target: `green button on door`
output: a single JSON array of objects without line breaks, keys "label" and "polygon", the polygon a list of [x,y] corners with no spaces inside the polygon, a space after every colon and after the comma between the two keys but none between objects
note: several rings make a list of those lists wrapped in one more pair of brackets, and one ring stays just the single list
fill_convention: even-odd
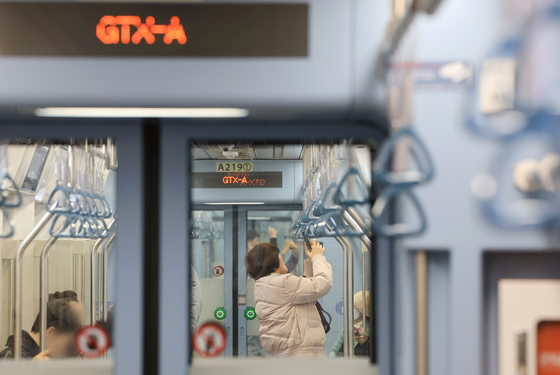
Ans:
[{"label": "green button on door", "polygon": [[257,316],[257,315],[254,308],[253,307],[249,307],[245,309],[244,313],[244,317],[248,320],[252,320],[256,318]]},{"label": "green button on door", "polygon": [[226,318],[227,316],[227,311],[222,307],[218,307],[214,312],[214,317],[219,320],[222,320]]}]

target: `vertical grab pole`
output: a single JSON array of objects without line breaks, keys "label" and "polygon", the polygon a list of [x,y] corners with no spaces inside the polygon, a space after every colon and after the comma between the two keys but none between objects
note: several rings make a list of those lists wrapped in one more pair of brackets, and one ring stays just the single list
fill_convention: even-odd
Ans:
[{"label": "vertical grab pole", "polygon": [[[90,287],[90,324],[94,325],[96,316],[95,309],[95,298],[97,293],[96,286],[97,281],[96,278],[96,263],[97,251],[99,247],[104,240],[104,238],[97,239],[92,247],[90,255],[91,262],[90,267],[91,272]],[[113,218],[107,226],[108,231],[112,230],[116,224],[116,219]]]},{"label": "vertical grab pole", "polygon": [[108,258],[108,254],[109,248],[112,244],[116,236],[115,232],[106,242],[102,250],[103,254],[103,320],[107,322],[108,316]]},{"label": "vertical grab pole", "polygon": [[367,286],[367,275],[366,256],[369,250],[365,244],[362,244],[362,319],[364,331],[366,328],[366,320],[367,314],[366,316],[367,300],[366,296]]},{"label": "vertical grab pole", "polygon": [[[103,304],[102,306],[103,290],[103,279],[104,263],[103,265],[104,259],[102,253],[97,253],[97,261],[98,259],[97,270],[98,276],[97,283],[98,281],[97,288],[97,313],[96,320],[100,320],[102,316],[102,310]],[[100,247],[103,249],[103,242]]]},{"label": "vertical grab pole", "polygon": [[14,311],[15,315],[14,330],[14,358],[17,360],[21,359],[22,351],[22,345],[23,341],[22,337],[23,303],[23,255],[33,240],[54,215],[55,214],[47,211],[19,246],[16,253],[15,262],[15,307]]},{"label": "vertical grab pole", "polygon": [[91,273],[90,282],[90,323],[91,325],[95,324],[96,314],[96,310],[95,299],[97,291],[96,290],[96,264],[97,250],[101,244],[104,238],[97,239],[92,247],[90,255],[90,269]]},{"label": "vertical grab pole", "polygon": [[[353,341],[354,343],[353,334],[353,259],[352,246],[346,238],[342,237],[335,237],[336,241],[342,246],[344,255],[343,262],[343,333],[344,339],[343,346],[344,358],[351,358],[354,356],[353,349]],[[329,228],[330,231],[333,228]]]},{"label": "vertical grab pole", "polygon": [[77,275],[76,254],[73,253],[73,249],[72,251],[72,290],[76,291],[77,289]]},{"label": "vertical grab pole", "polygon": [[8,330],[10,335],[14,334],[14,320],[15,298],[15,259],[10,259],[10,275],[11,281],[10,290],[10,294],[9,319],[9,328]]},{"label": "vertical grab pole", "polygon": [[86,274],[87,270],[86,269],[85,255],[83,252],[80,256],[81,264],[81,301],[85,306],[86,294]]},{"label": "vertical grab pole", "polygon": [[418,251],[416,254],[416,259],[415,263],[416,267],[416,323],[417,327],[416,332],[416,356],[417,360],[416,367],[417,368],[416,375],[427,375],[427,324],[427,251]]},{"label": "vertical grab pole", "polygon": [[46,350],[47,313],[48,305],[48,254],[53,245],[57,241],[57,237],[51,237],[42,248],[40,258],[40,347],[41,351]]}]

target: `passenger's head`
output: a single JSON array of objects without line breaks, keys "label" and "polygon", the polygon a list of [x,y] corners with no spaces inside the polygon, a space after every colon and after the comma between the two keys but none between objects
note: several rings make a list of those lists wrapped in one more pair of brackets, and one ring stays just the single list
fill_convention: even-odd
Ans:
[{"label": "passenger's head", "polygon": [[259,239],[260,237],[260,235],[256,230],[252,229],[247,232],[247,237],[248,251],[251,251],[254,247],[260,243]]},{"label": "passenger's head", "polygon": [[[364,316],[363,307],[363,294],[365,294],[361,291],[355,294],[353,298],[354,304],[354,309],[358,310],[362,318]],[[365,291],[366,305],[366,310],[365,315],[367,318],[371,318],[370,311],[369,295],[369,291]]]},{"label": "passenger's head", "polygon": [[[81,323],[72,309],[70,304],[74,301],[70,299],[52,299],[47,304],[47,317],[46,344],[47,348],[50,352],[49,357],[63,357],[67,355],[74,342],[75,334],[81,327]],[[32,327],[32,332],[36,333],[40,333],[41,329],[41,319],[39,313]]]},{"label": "passenger's head", "polygon": [[263,243],[255,246],[246,256],[246,267],[248,274],[256,280],[274,273],[284,274],[288,272],[287,268],[280,256],[280,252],[278,247],[270,243]]},{"label": "passenger's head", "polygon": [[60,299],[70,299],[70,306],[72,310],[76,315],[78,317],[79,321],[83,323],[85,319],[85,309],[83,305],[79,299],[77,293],[71,290],[68,290],[60,292],[56,292],[49,295],[49,301]]}]

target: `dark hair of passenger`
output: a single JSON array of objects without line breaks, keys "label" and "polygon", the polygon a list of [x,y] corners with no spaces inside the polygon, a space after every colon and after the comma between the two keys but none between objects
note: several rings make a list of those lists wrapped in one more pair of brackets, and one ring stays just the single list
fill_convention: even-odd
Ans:
[{"label": "dark hair of passenger", "polygon": [[252,239],[260,237],[259,231],[258,233],[255,229],[249,229],[247,233],[247,240],[254,240]]},{"label": "dark hair of passenger", "polygon": [[58,299],[69,299],[74,302],[78,302],[79,301],[78,296],[76,292],[71,290],[66,290],[66,291],[51,293],[53,294],[49,294],[49,301],[55,300]]},{"label": "dark hair of passenger", "polygon": [[279,255],[280,251],[278,247],[270,243],[262,243],[255,246],[251,251],[247,253],[245,258],[247,271],[252,278],[256,280],[269,275],[279,268],[280,264],[279,259]]},{"label": "dark hair of passenger", "polygon": [[[78,320],[70,305],[71,302],[75,302],[70,299],[52,299],[47,304],[47,329],[53,327],[60,333],[76,332],[81,328],[81,324]],[[39,312],[31,330],[33,332],[40,332],[41,320]]]}]

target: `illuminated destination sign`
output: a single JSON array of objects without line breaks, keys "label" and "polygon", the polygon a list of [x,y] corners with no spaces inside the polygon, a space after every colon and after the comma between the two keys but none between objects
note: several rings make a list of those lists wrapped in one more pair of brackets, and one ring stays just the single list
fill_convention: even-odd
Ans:
[{"label": "illuminated destination sign", "polygon": [[175,4],[103,3],[66,3],[0,2],[0,56],[76,56],[231,57],[306,57],[308,53],[308,6],[304,4],[204,4],[180,3]]},{"label": "illuminated destination sign", "polygon": [[282,172],[251,172],[229,173],[207,172],[209,173],[192,173],[191,176],[193,188],[282,188]]}]

